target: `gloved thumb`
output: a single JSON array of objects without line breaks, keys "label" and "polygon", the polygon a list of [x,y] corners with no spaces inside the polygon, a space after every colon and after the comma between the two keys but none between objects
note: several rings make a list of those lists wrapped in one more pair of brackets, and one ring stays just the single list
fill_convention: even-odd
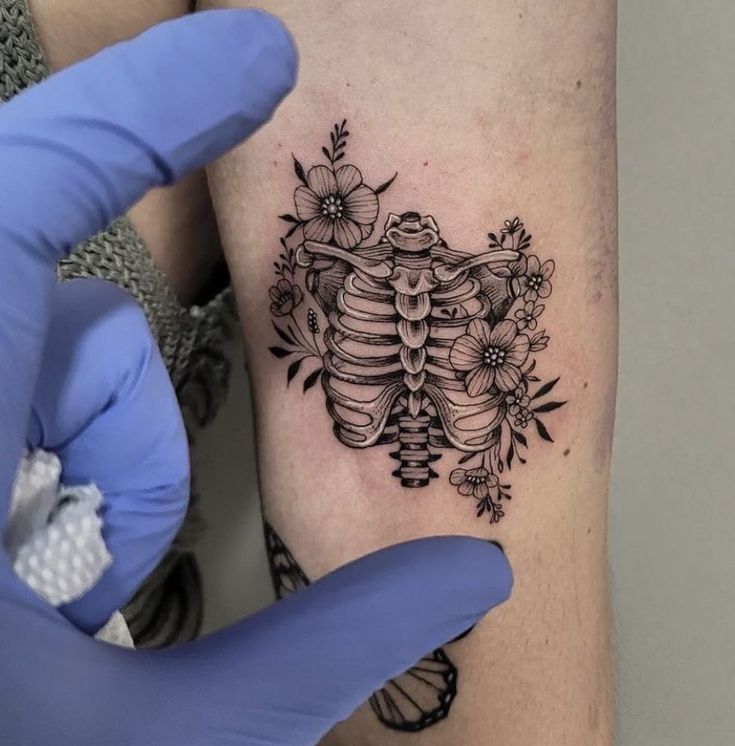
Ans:
[{"label": "gloved thumb", "polygon": [[177,711],[174,717],[160,711],[162,732],[171,743],[192,744],[254,743],[304,746],[316,743],[333,725],[347,717],[388,680],[406,671],[427,653],[460,635],[511,594],[512,572],[501,548],[476,538],[443,536],[416,540],[384,549],[344,566],[314,584],[226,630],[183,647],[157,651],[158,675],[165,677],[166,701]]}]

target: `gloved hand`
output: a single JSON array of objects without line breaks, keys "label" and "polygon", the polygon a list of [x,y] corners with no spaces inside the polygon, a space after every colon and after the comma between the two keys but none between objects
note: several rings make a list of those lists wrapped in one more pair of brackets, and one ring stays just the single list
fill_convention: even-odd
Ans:
[{"label": "gloved hand", "polygon": [[127,598],[160,557],[182,519],[188,488],[188,459],[185,436],[171,386],[139,310],[114,287],[87,279],[57,287],[54,264],[73,246],[123,212],[149,188],[168,183],[224,153],[266,121],[293,83],[297,59],[290,39],[275,19],[255,11],[222,11],[191,16],[154,28],[135,40],[115,46],[23,93],[0,111],[0,354],[0,531],[4,528],[15,470],[27,444],[55,451],[61,457],[66,483],[95,481],[105,495],[105,536],[115,562],[86,598],[57,611],[16,578],[5,554],[0,555],[0,742],[11,746],[150,745],[314,744],[387,680],[413,665],[422,655],[463,632],[510,594],[511,573],[502,551],[489,543],[470,538],[437,537],[390,547],[344,567],[302,591],[224,631],[184,646],[158,651],[132,651],[99,643],[84,632],[95,629]]}]

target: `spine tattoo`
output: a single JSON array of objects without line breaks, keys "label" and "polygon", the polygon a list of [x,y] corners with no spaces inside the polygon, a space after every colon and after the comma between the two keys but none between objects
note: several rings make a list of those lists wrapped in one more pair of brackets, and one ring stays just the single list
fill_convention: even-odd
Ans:
[{"label": "spine tattoo", "polygon": [[[447,448],[460,453],[457,465],[448,479],[461,495],[474,498],[476,514],[497,523],[505,514],[504,503],[511,498],[510,485],[504,477],[516,461],[524,464],[530,425],[544,441],[554,442],[542,418],[567,403],[548,398],[560,378],[543,381],[535,374],[537,355],[547,348],[549,336],[538,324],[552,290],[553,260],[543,261],[531,251],[532,237],[519,217],[506,220],[499,230],[488,233],[488,250],[475,254],[449,248],[434,217],[413,211],[388,215],[382,236],[369,241],[380,214],[379,196],[393,185],[397,174],[373,189],[366,184],[358,167],[343,163],[349,134],[345,120],[330,131],[330,145],[321,149],[326,162],[306,170],[294,155],[295,211],[278,216],[289,226],[280,240],[282,250],[274,266],[276,281],[269,291],[274,329],[281,342],[269,349],[277,358],[288,359],[287,385],[310,366],[302,382],[306,393],[320,380],[337,439],[355,450],[392,444],[390,455],[397,463],[393,474],[405,488],[422,488],[439,476],[433,465]],[[305,303],[305,291],[315,304]]]}]

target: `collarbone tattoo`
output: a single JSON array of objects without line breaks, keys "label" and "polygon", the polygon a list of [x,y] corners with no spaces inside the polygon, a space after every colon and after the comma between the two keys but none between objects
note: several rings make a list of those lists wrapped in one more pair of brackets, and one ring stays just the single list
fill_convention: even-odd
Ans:
[{"label": "collarbone tattoo", "polygon": [[289,363],[286,376],[288,385],[304,371],[304,394],[320,380],[336,438],[353,449],[396,445],[389,455],[398,462],[392,474],[406,488],[422,488],[441,475],[433,467],[447,449],[459,453],[458,463],[448,476],[460,495],[473,498],[476,515],[496,524],[505,514],[505,502],[511,498],[507,475],[515,463],[525,463],[532,429],[543,441],[554,442],[542,418],[567,402],[548,399],[559,378],[544,382],[535,374],[537,355],[547,348],[550,336],[538,324],[552,290],[553,260],[542,260],[531,252],[532,238],[519,217],[508,219],[498,231],[487,233],[488,249],[476,254],[449,247],[434,217],[413,211],[387,215],[382,236],[371,240],[380,212],[379,195],[392,187],[397,174],[374,189],[365,183],[358,167],[343,163],[349,133],[345,120],[330,131],[330,145],[321,149],[326,163],[312,166],[307,172],[295,155],[292,163],[299,183],[294,194],[295,212],[278,216],[288,225],[274,269],[276,281],[269,291],[274,329],[281,342],[269,350]]}]

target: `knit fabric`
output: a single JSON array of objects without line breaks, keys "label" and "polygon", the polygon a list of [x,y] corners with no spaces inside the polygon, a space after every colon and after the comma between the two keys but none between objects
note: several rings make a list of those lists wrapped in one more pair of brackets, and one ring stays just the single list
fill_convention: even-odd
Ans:
[{"label": "knit fabric", "polygon": [[[122,217],[81,245],[59,265],[59,278],[96,277],[115,282],[137,300],[144,310],[176,390],[192,442],[196,429],[211,421],[226,391],[230,367],[226,350],[236,322],[235,307],[229,287],[206,305],[183,308],[176,298],[164,275],[156,268],[142,240],[128,219]],[[198,494],[193,489],[186,519],[168,554],[123,611],[137,647],[157,647],[194,638],[198,634],[202,617],[202,594],[198,568],[191,550],[203,530]],[[33,26],[26,0],[0,0],[0,100],[4,101],[43,79],[49,72]]]}]

